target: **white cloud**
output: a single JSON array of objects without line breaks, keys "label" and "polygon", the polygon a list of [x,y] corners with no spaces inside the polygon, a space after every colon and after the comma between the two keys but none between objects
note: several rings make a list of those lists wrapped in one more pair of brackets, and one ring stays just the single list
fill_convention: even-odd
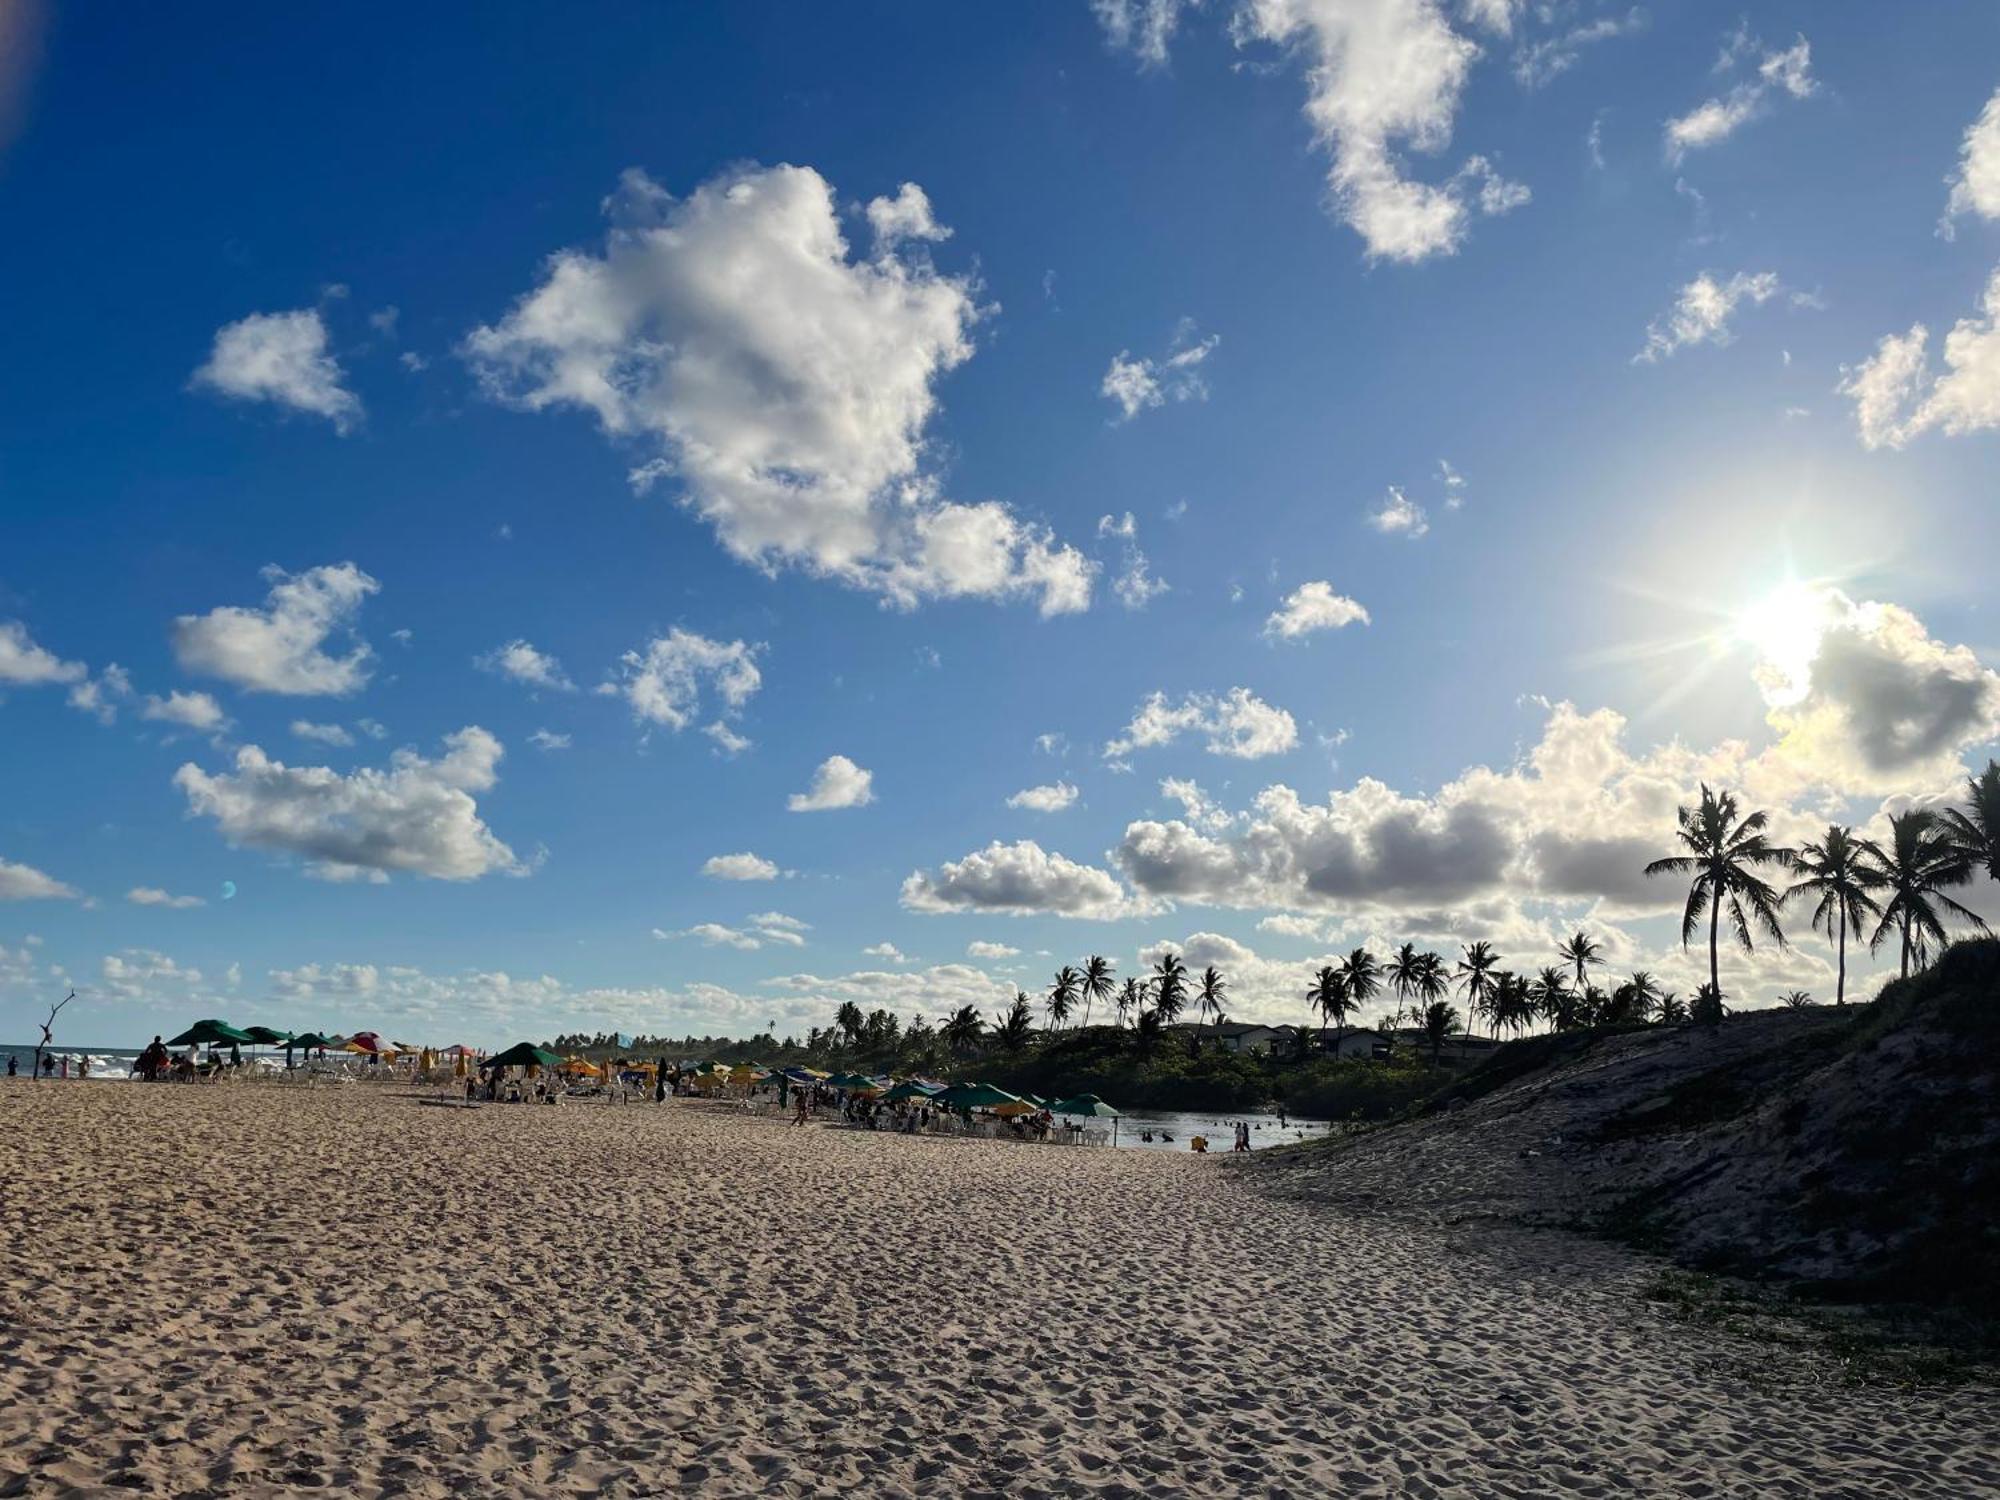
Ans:
[{"label": "white cloud", "polygon": [[297,738],[338,748],[351,747],[354,743],[353,735],[339,723],[321,723],[297,718],[289,725],[290,733]]},{"label": "white cloud", "polygon": [[498,739],[475,725],[445,737],[445,754],[430,761],[409,750],[395,751],[386,770],[365,767],[345,776],[326,767],[289,767],[268,757],[260,747],[250,744],[237,750],[233,770],[213,775],[188,762],[173,777],[194,815],[211,817],[230,844],[270,850],[304,859],[311,874],[329,880],[386,880],[391,873],[409,873],[447,880],[468,880],[496,872],[525,873],[526,868],[481,820],[474,794],[492,789],[503,750]]},{"label": "white cloud", "polygon": [[86,677],[88,669],[83,662],[64,661],[35,643],[21,622],[0,622],[0,686],[32,686],[60,683],[77,683]]},{"label": "white cloud", "polygon": [[1147,905],[1133,900],[1112,874],[1045,851],[1031,839],[1011,844],[996,842],[959,860],[947,862],[934,871],[915,871],[904,881],[900,900],[907,909],[924,913],[982,911],[1021,914],[1042,913],[1106,921],[1145,912]]},{"label": "white cloud", "polygon": [[293,695],[348,695],[368,684],[371,650],[358,639],[347,656],[330,656],[322,648],[336,629],[350,631],[363,601],[381,588],[377,581],[350,562],[313,568],[295,576],[271,565],[261,575],[272,584],[263,609],[225,606],[203,615],[182,615],[173,624],[170,641],[183,669],[225,679],[249,691]]},{"label": "white cloud", "polygon": [[1456,251],[1466,232],[1465,184],[1456,178],[1437,186],[1408,177],[1398,147],[1434,154],[1448,145],[1463,86],[1480,49],[1472,40],[1453,31],[1436,0],[1244,0],[1235,24],[1239,39],[1268,41],[1304,52],[1308,62],[1306,116],[1333,159],[1328,178],[1336,213],[1362,236],[1369,258],[1411,262]]},{"label": "white cloud", "polygon": [[905,240],[939,242],[950,238],[953,231],[937,222],[927,194],[915,182],[903,182],[895,198],[877,197],[866,204],[865,215],[872,229],[878,254],[888,252]]},{"label": "white cloud", "polygon": [[751,916],[743,929],[712,922],[703,923],[678,931],[653,930],[653,937],[665,940],[689,937],[698,939],[708,946],[727,946],[743,951],[756,951],[768,946],[802,947],[806,944],[802,934],[809,925],[781,913],[771,912]]},{"label": "white cloud", "polygon": [[704,726],[701,732],[713,741],[721,754],[732,757],[751,747],[753,743],[749,738],[738,733],[722,721],[718,720]]},{"label": "white cloud", "polygon": [[1038,785],[1024,789],[1008,797],[1006,801],[1007,807],[1049,813],[1065,810],[1075,803],[1079,794],[1076,786],[1060,780],[1053,784]]},{"label": "white cloud", "polygon": [[1191,400],[1205,400],[1209,392],[1201,368],[1220,341],[1218,334],[1198,339],[1192,320],[1182,319],[1167,352],[1158,358],[1136,358],[1123,349],[1114,357],[1100,385],[1100,394],[1120,408],[1115,421],[1129,421],[1143,410]]},{"label": "white cloud", "polygon": [[1512,60],[1513,73],[1524,88],[1535,89],[1545,86],[1578,64],[1583,48],[1644,29],[1648,19],[1643,9],[1635,6],[1622,17],[1610,16],[1568,28],[1516,48]]},{"label": "white cloud", "polygon": [[1969,214],[1988,220],[2000,219],[2000,90],[1996,90],[1975,122],[1964,132],[1959,169],[1949,181],[1951,191],[1939,231],[1947,240],[1953,237],[1957,217]]},{"label": "white cloud", "polygon": [[853,808],[867,805],[873,801],[872,774],[844,755],[831,755],[817,767],[808,791],[789,795],[787,808],[793,812],[804,812]]},{"label": "white cloud", "polygon": [[[1817,86],[1810,74],[1810,46],[1801,34],[1792,46],[1782,51],[1765,51],[1754,78],[1737,84],[1725,94],[1708,99],[1684,115],[1668,120],[1665,131],[1665,148],[1669,161],[1678,165],[1689,151],[1711,148],[1725,140],[1744,125],[1766,113],[1774,93],[1802,100],[1816,92]],[[1731,70],[1742,55],[1760,45],[1740,31],[1725,49],[1717,71]]]},{"label": "white cloud", "polygon": [[122,953],[103,955],[100,966],[101,983],[106,990],[121,1000],[161,999],[160,990],[170,989],[185,997],[204,983],[204,975],[200,969],[183,966],[167,955],[145,949],[126,949]]},{"label": "white cloud", "polygon": [[1202,0],[1091,0],[1092,9],[1104,30],[1108,44],[1115,49],[1133,53],[1144,67],[1159,67],[1166,63],[1172,38],[1178,26],[1182,10],[1199,8]]},{"label": "white cloud", "polygon": [[724,713],[738,712],[761,687],[762,679],[755,659],[765,648],[761,643],[752,645],[739,640],[724,643],[675,626],[666,636],[653,638],[642,651],[627,651],[621,656],[617,678],[599,685],[598,693],[624,698],[639,721],[660,724],[677,733],[687,727],[702,710],[704,684],[721,699]]},{"label": "white cloud", "polygon": [[530,687],[565,692],[574,691],[575,686],[564,672],[558,659],[539,650],[525,639],[516,639],[474,659],[474,665],[481,670],[501,676]]},{"label": "white cloud", "polygon": [[47,899],[74,899],[80,894],[74,888],[30,866],[0,858],[0,901]]},{"label": "white cloud", "polygon": [[127,894],[127,901],[136,905],[161,907],[171,909],[188,909],[206,906],[204,898],[190,895],[174,895],[160,888],[144,887],[133,887]]},{"label": "white cloud", "polygon": [[1369,524],[1384,535],[1400,535],[1412,540],[1420,539],[1428,533],[1429,521],[1424,507],[1413,501],[1398,486],[1390,486],[1381,504],[1368,515]]},{"label": "white cloud", "polygon": [[1646,343],[1632,362],[1654,363],[1685,347],[1703,344],[1726,345],[1734,338],[1729,322],[1741,304],[1761,305],[1779,293],[1780,285],[1776,273],[1735,273],[1725,282],[1718,282],[1712,274],[1704,271],[1680,290],[1673,309],[1648,325]]},{"label": "white cloud", "polygon": [[1245,688],[1237,687],[1221,698],[1205,693],[1188,693],[1176,704],[1170,704],[1164,693],[1155,692],[1142,705],[1121,736],[1107,743],[1102,753],[1106,759],[1121,759],[1135,750],[1169,744],[1185,731],[1205,735],[1207,751],[1212,754],[1251,760],[1286,752],[1297,746],[1297,725],[1288,711],[1268,705]]},{"label": "white cloud", "polygon": [[972,279],[941,274],[923,258],[900,258],[896,243],[920,227],[928,239],[943,235],[915,187],[870,205],[869,218],[892,232],[871,260],[851,259],[830,185],[810,168],[740,166],[678,200],[634,170],[608,205],[615,220],[602,254],[567,249],[550,258],[544,279],[497,324],[474,330],[464,350],[491,396],[530,411],[573,405],[593,413],[607,435],[651,439],[663,452],[633,472],[641,489],[669,478],[733,556],[768,570],[790,565],[878,593],[897,607],[945,597],[1037,597],[1044,616],[1087,608],[1092,571],[1083,556],[995,500],[970,505],[945,499],[928,460],[925,432],[936,409],[935,381],[973,355],[971,332],[981,313]]},{"label": "white cloud", "polygon": [[1284,598],[1279,609],[1269,616],[1264,627],[1264,635],[1274,638],[1296,639],[1320,630],[1337,629],[1353,623],[1369,624],[1370,616],[1366,608],[1353,599],[1336,594],[1328,581],[1320,580],[1305,583]]},{"label": "white cloud", "polygon": [[1123,569],[1114,582],[1114,593],[1128,610],[1142,609],[1153,599],[1170,590],[1168,582],[1151,576],[1149,560],[1137,545],[1137,525],[1133,512],[1127,511],[1119,519],[1107,514],[1101,517],[1097,529],[1098,538],[1116,538],[1122,543]]},{"label": "white cloud", "polygon": [[119,703],[130,699],[133,690],[129,674],[115,662],[105,667],[96,678],[76,682],[65,697],[68,706],[91,715],[104,725],[115,723]]},{"label": "white cloud", "polygon": [[780,872],[776,864],[753,853],[742,852],[711,857],[701,866],[701,873],[711,878],[734,881],[766,881],[776,879]]},{"label": "white cloud", "polygon": [[215,698],[204,692],[173,691],[164,699],[148,694],[141,716],[146,720],[161,721],[204,732],[214,732],[226,727],[229,721]]},{"label": "white cloud", "polygon": [[884,941],[864,947],[861,951],[866,956],[880,958],[890,962],[901,964],[910,962],[909,958],[905,955],[892,943]]},{"label": "white cloud", "polygon": [[1184,820],[1193,826],[1208,831],[1219,831],[1234,821],[1231,815],[1212,800],[1199,784],[1190,779],[1168,777],[1160,780],[1159,789],[1162,795],[1181,804]]},{"label": "white cloud", "polygon": [[1858,429],[1865,447],[1898,447],[1933,429],[1953,436],[2000,427],[2000,269],[1996,269],[1983,292],[1979,315],[1956,322],[1943,341],[1944,371],[1932,375],[1928,358],[1928,330],[1919,322],[1906,335],[1884,336],[1872,358],[1845,372],[1838,390],[1853,399]]},{"label": "white cloud", "polygon": [[967,945],[967,956],[990,961],[1018,956],[1021,950],[1002,943],[980,940],[974,940]]},{"label": "white cloud", "polygon": [[530,744],[545,752],[569,749],[573,738],[568,734],[552,732],[544,728],[539,728],[529,735]]},{"label": "white cloud", "polygon": [[342,368],[327,351],[327,330],[316,308],[284,313],[252,315],[217,330],[209,360],[194,372],[194,383],[239,400],[265,400],[329,419],[340,433],[348,432],[362,417],[361,402],[342,386]]}]

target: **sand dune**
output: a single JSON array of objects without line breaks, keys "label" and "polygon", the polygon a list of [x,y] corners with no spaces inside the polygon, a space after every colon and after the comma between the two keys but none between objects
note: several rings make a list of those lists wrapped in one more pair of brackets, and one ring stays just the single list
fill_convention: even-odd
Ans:
[{"label": "sand dune", "polygon": [[1586,1496],[1965,1496],[2000,1491],[2000,1429],[1991,1400],[1749,1384],[1720,1333],[1667,1322],[1636,1293],[1651,1268],[1618,1250],[1562,1236],[1424,1226],[1273,1198],[1218,1159],[895,1137],[746,1119],[715,1106],[437,1109],[371,1090],[18,1084],[0,1089],[0,1494],[367,1495],[643,1494]]}]

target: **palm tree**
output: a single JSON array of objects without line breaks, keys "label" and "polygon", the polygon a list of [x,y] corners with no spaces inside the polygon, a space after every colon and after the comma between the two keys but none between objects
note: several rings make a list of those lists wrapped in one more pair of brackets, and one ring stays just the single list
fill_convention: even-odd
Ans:
[{"label": "palm tree", "polygon": [[1883,885],[1887,878],[1871,855],[1868,843],[1853,836],[1851,828],[1831,824],[1819,841],[1805,844],[1796,855],[1793,868],[1802,876],[1784,893],[1786,903],[1800,897],[1818,897],[1811,919],[1813,927],[1824,932],[1838,947],[1837,1004],[1844,1005],[1845,949],[1849,928],[1859,929],[1866,917],[1882,915],[1880,905],[1870,893]]},{"label": "palm tree", "polygon": [[1326,1026],[1331,1023],[1336,1029],[1335,1047],[1345,1029],[1348,1017],[1357,1009],[1342,973],[1333,966],[1323,966],[1318,971],[1314,984],[1307,994],[1308,1003],[1320,1014],[1322,1045]]},{"label": "palm tree", "polygon": [[1009,1010],[993,1025],[993,1035],[998,1044],[1007,1052],[1019,1052],[1030,1040],[1032,1033],[1032,1011],[1030,999],[1024,991],[1017,990],[1016,998]]},{"label": "palm tree", "polygon": [[970,1052],[977,1044],[984,1032],[984,1023],[975,1007],[967,1004],[951,1014],[940,1029],[940,1036],[955,1056],[962,1056]]},{"label": "palm tree", "polygon": [[1529,984],[1527,993],[1534,1005],[1536,1014],[1548,1021],[1553,1029],[1559,1031],[1573,1029],[1578,1018],[1578,997],[1570,991],[1567,976],[1560,967],[1548,966],[1541,969],[1536,979]]},{"label": "palm tree", "polygon": [[1366,948],[1356,948],[1337,967],[1347,997],[1352,1003],[1351,1009],[1358,1011],[1362,1005],[1380,992],[1382,971],[1379,961]]},{"label": "palm tree", "polygon": [[1211,964],[1204,971],[1200,979],[1197,997],[1197,1017],[1205,1023],[1221,1024],[1223,1017],[1223,1002],[1228,986],[1221,972]]},{"label": "palm tree", "polygon": [[1144,1010],[1143,997],[1138,981],[1134,978],[1127,976],[1116,996],[1116,1008],[1118,1023],[1121,1027],[1126,1024],[1127,1016],[1135,1013],[1142,1014]]},{"label": "palm tree", "polygon": [[1941,819],[1929,809],[1915,808],[1890,816],[1891,836],[1887,851],[1870,840],[1866,850],[1885,871],[1884,889],[1892,892],[1868,945],[1873,953],[1893,931],[1901,933],[1901,977],[1907,977],[1913,955],[1921,968],[1928,962],[1931,944],[1945,942],[1945,914],[1986,931],[1986,925],[1978,915],[1941,893],[1944,889],[1969,883],[1974,868]]},{"label": "palm tree", "polygon": [[1813,998],[1809,992],[1802,990],[1794,990],[1779,997],[1780,1003],[1788,1008],[1800,1008],[1811,1007],[1814,1003]]},{"label": "palm tree", "polygon": [[1440,1065],[1442,1044],[1447,1037],[1463,1029],[1457,1009],[1441,998],[1429,1003],[1422,1013],[1421,1027],[1431,1048],[1433,1069]]},{"label": "palm tree", "polygon": [[1077,996],[1081,977],[1073,967],[1064,964],[1056,973],[1048,994],[1047,1009],[1050,1029],[1056,1029],[1066,1024],[1072,1012]]},{"label": "palm tree", "polygon": [[1428,1003],[1441,999],[1449,992],[1450,979],[1441,956],[1435,952],[1426,952],[1419,958],[1415,988],[1417,995]]},{"label": "palm tree", "polygon": [[1649,971],[1634,971],[1621,989],[1628,995],[1633,1013],[1632,1019],[1643,1022],[1651,1018],[1655,1008],[1663,998],[1663,993]]},{"label": "palm tree", "polygon": [[1090,1009],[1093,1001],[1109,1001],[1113,994],[1114,966],[1101,956],[1092,955],[1087,958],[1080,981],[1080,991],[1085,1007],[1082,1025],[1088,1028]]},{"label": "palm tree", "polygon": [[1463,946],[1463,959],[1457,963],[1455,972],[1459,988],[1465,996],[1469,1017],[1476,1020],[1488,1014],[1491,996],[1495,982],[1495,974],[1502,957],[1485,939]]},{"label": "palm tree", "polygon": [[1978,777],[1967,777],[1968,807],[1964,810],[1950,809],[1941,814],[1947,829],[1969,863],[1984,870],[1990,878],[2000,882],[2000,762],[1991,761]]},{"label": "palm tree", "polygon": [[848,1045],[853,1046],[858,1040],[865,1024],[863,1014],[858,1006],[853,1001],[843,1002],[836,1012],[835,1024],[844,1034]]},{"label": "palm tree", "polygon": [[1659,997],[1655,1007],[1658,1025],[1684,1025],[1689,1018],[1689,1010],[1687,1005],[1675,991],[1665,991]]},{"label": "palm tree", "polygon": [[1719,1026],[1728,1012],[1719,988],[1711,983],[1704,983],[1698,987],[1696,994],[1688,1009],[1689,1019],[1693,1023],[1709,1026]]},{"label": "palm tree", "polygon": [[1187,974],[1186,966],[1178,955],[1168,950],[1156,962],[1152,983],[1154,991],[1154,1008],[1163,1026],[1170,1026],[1176,1023],[1185,1005]]},{"label": "palm tree", "polygon": [[1384,969],[1382,976],[1395,993],[1400,1004],[1406,1004],[1416,989],[1422,960],[1413,943],[1405,941]]},{"label": "palm tree", "polygon": [[1601,945],[1579,930],[1574,936],[1558,945],[1558,957],[1574,967],[1576,992],[1581,993],[1588,989],[1588,967],[1602,964]]},{"label": "palm tree", "polygon": [[1646,875],[1667,874],[1693,875],[1681,930],[1685,948],[1691,941],[1704,907],[1709,915],[1710,984],[1719,998],[1719,919],[1726,902],[1736,936],[1746,952],[1753,951],[1752,921],[1762,928],[1781,948],[1786,945],[1778,917],[1779,894],[1753,871],[1762,866],[1790,867],[1793,852],[1771,844],[1766,834],[1767,815],[1760,811],[1739,817],[1737,801],[1731,792],[1714,793],[1703,783],[1699,806],[1677,808],[1678,838],[1689,853],[1656,860],[1645,866]]}]

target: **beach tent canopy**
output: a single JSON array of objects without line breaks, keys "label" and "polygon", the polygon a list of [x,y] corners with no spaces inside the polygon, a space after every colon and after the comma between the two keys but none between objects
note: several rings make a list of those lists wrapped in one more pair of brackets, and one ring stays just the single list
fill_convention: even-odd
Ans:
[{"label": "beach tent canopy", "polygon": [[486,1069],[518,1066],[523,1067],[533,1064],[549,1067],[558,1067],[564,1061],[558,1055],[527,1042],[522,1042],[482,1062],[480,1066]]},{"label": "beach tent canopy", "polygon": [[889,1090],[884,1097],[889,1101],[916,1099],[930,1099],[940,1091],[935,1088],[913,1081],[899,1084]]},{"label": "beach tent canopy", "polygon": [[1014,1095],[989,1084],[979,1083],[956,1084],[937,1095],[937,1101],[949,1108],[956,1109],[991,1108],[998,1105],[1023,1102]]},{"label": "beach tent canopy", "polygon": [[993,1107],[993,1113],[1003,1117],[1013,1117],[1038,1113],[1040,1106],[1023,1099],[1017,1099],[1013,1101]]},{"label": "beach tent canopy", "polygon": [[585,1059],[576,1058],[563,1061],[559,1065],[560,1070],[567,1073],[573,1073],[581,1075],[596,1076],[600,1071],[599,1067]]},{"label": "beach tent canopy", "polygon": [[453,1044],[442,1049],[442,1055],[457,1057],[475,1055],[477,1049],[463,1044]]},{"label": "beach tent canopy", "polygon": [[824,1080],[831,1087],[851,1090],[875,1087],[875,1080],[869,1076],[849,1072],[835,1074]]},{"label": "beach tent canopy", "polygon": [[305,1032],[289,1038],[292,1047],[308,1050],[325,1049],[335,1045],[334,1039],[315,1032]]},{"label": "beach tent canopy", "polygon": [[1049,1106],[1051,1112],[1058,1115],[1121,1118],[1120,1112],[1093,1094],[1081,1094],[1069,1099],[1055,1102]]},{"label": "beach tent canopy", "polygon": [[379,1034],[368,1031],[353,1034],[345,1044],[348,1050],[363,1053],[376,1053],[382,1050]]},{"label": "beach tent canopy", "polygon": [[218,1019],[204,1019],[196,1022],[187,1030],[165,1044],[175,1046],[226,1043],[254,1043],[256,1039],[250,1033],[238,1029]]},{"label": "beach tent canopy", "polygon": [[253,1026],[245,1029],[246,1035],[257,1044],[269,1046],[277,1046],[292,1041],[291,1033],[262,1026]]}]

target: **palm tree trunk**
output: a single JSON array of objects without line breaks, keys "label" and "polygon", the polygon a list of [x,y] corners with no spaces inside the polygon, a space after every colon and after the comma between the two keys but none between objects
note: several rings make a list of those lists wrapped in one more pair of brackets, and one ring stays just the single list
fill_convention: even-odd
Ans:
[{"label": "palm tree trunk", "polygon": [[1718,1001],[1721,995],[1719,984],[1718,938],[1721,890],[1715,888],[1711,893],[1711,923],[1710,942],[1711,974],[1711,988]]},{"label": "palm tree trunk", "polygon": [[1844,1005],[1845,959],[1846,918],[1845,905],[1841,905],[1840,912],[1838,958],[1837,1005]]},{"label": "palm tree trunk", "polygon": [[1910,914],[1906,909],[1901,925],[1901,977],[1907,979],[1909,971],[1910,949]]}]

